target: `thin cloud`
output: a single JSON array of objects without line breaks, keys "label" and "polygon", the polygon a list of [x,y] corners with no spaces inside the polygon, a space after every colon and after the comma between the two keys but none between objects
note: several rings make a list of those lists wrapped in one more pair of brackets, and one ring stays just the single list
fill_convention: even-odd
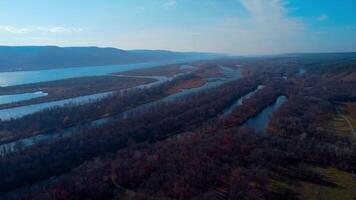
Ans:
[{"label": "thin cloud", "polygon": [[320,21],[324,21],[328,19],[328,16],[324,14],[323,14],[319,16],[318,16],[317,20]]},{"label": "thin cloud", "polygon": [[27,33],[31,31],[31,29],[27,28],[19,28],[7,25],[0,25],[0,32],[4,33],[19,34],[23,34]]},{"label": "thin cloud", "polygon": [[303,48],[304,43],[300,42],[307,31],[301,18],[296,18],[289,15],[291,11],[285,0],[240,0],[241,5],[249,13],[248,17],[241,18],[233,17],[220,19],[208,25],[195,27],[194,29],[188,31],[183,27],[154,29],[146,31],[146,34],[132,34],[124,36],[118,39],[120,46],[124,45],[125,48],[134,49],[142,47],[143,42],[148,48],[163,49],[173,49],[182,51],[188,49],[194,51],[209,51],[222,52],[236,54],[268,54],[285,52],[298,51]]},{"label": "thin cloud", "polygon": [[170,1],[166,1],[164,4],[165,7],[172,7],[176,5],[178,3],[174,0],[168,0]]},{"label": "thin cloud", "polygon": [[19,34],[19,35],[23,34],[36,33],[49,34],[47,33],[58,34],[68,34],[77,33],[83,31],[83,29],[81,28],[68,28],[60,26],[54,27],[44,27],[40,26],[36,27],[18,27],[7,25],[0,25],[0,33],[15,34]]},{"label": "thin cloud", "polygon": [[293,51],[300,47],[299,40],[306,30],[302,19],[289,16],[290,10],[286,1],[282,0],[241,0],[241,3],[246,10],[250,13],[250,17],[246,18],[231,18],[219,23],[215,28],[211,30],[215,38],[219,38],[219,43],[222,49],[229,52],[242,54],[261,53],[277,53],[287,51]]}]

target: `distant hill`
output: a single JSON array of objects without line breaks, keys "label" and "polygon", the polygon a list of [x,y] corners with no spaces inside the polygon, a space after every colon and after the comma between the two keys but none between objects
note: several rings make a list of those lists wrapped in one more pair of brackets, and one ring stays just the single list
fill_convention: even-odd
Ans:
[{"label": "distant hill", "polygon": [[182,59],[199,59],[216,57],[220,54],[204,53],[198,53],[190,52],[184,53],[159,50],[139,50],[127,51],[114,48],[82,47],[68,47],[46,46],[0,46],[0,71],[9,71],[32,70],[47,69],[71,67],[92,66],[123,64],[137,63],[157,61],[164,61]]},{"label": "distant hill", "polygon": [[176,52],[161,50],[131,50],[129,52],[144,60],[148,61],[165,60],[180,59],[199,58],[208,58],[220,56],[224,56],[222,54],[208,53],[187,52]]}]

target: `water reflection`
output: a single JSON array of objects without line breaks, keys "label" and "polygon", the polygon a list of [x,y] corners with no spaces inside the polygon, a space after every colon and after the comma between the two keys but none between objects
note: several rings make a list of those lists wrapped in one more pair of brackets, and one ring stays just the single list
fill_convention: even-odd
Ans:
[{"label": "water reflection", "polygon": [[41,91],[37,91],[39,92],[27,93],[20,94],[6,95],[0,95],[0,104],[4,104],[17,102],[21,101],[28,100],[36,98],[43,97],[48,95],[48,93],[45,93]]},{"label": "water reflection", "polygon": [[0,87],[26,84],[42,82],[57,80],[80,77],[93,76],[107,75],[113,73],[151,67],[160,66],[171,64],[176,64],[188,62],[193,61],[193,59],[183,59],[179,60],[170,61],[162,62],[151,62],[135,64],[114,65],[106,66],[77,67],[73,68],[65,68],[45,70],[31,71],[7,72],[0,72]]},{"label": "water reflection", "polygon": [[256,132],[263,133],[265,134],[267,131],[270,118],[274,112],[276,112],[283,104],[287,102],[287,97],[285,96],[279,96],[274,104],[266,108],[260,113],[255,117],[248,120],[244,125],[245,126],[253,128]]}]

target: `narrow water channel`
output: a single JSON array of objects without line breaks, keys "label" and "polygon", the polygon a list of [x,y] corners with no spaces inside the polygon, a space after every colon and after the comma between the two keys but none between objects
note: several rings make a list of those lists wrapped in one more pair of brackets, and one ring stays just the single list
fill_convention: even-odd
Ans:
[{"label": "narrow water channel", "polygon": [[274,112],[276,112],[282,105],[288,101],[287,97],[285,96],[279,96],[274,104],[269,106],[266,108],[260,113],[255,117],[248,120],[243,126],[249,127],[253,129],[257,132],[260,133],[265,134],[267,133],[268,125],[270,121],[270,119]]},{"label": "narrow water channel", "polygon": [[0,95],[0,104],[4,104],[18,102],[26,100],[28,100],[36,98],[43,97],[48,95],[49,94],[41,91],[36,91],[38,92],[26,93],[20,94],[4,95]]}]

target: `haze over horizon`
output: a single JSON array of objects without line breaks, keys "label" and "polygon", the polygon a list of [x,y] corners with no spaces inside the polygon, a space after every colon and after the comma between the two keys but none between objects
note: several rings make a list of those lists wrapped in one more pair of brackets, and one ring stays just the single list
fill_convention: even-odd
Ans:
[{"label": "haze over horizon", "polygon": [[52,0],[0,0],[0,45],[20,46],[31,45],[84,46],[112,47],[122,49],[161,49],[177,51],[192,51],[225,53],[239,55],[293,53],[322,52],[345,52],[356,51],[356,14],[353,10],[356,6],[356,2],[352,0],[329,1],[325,2],[321,0],[314,1],[278,0],[207,0],[203,1],[181,0],[124,0],[120,1],[110,0],[101,1],[97,0],[88,1],[80,0],[75,1],[65,0],[60,1]]}]

